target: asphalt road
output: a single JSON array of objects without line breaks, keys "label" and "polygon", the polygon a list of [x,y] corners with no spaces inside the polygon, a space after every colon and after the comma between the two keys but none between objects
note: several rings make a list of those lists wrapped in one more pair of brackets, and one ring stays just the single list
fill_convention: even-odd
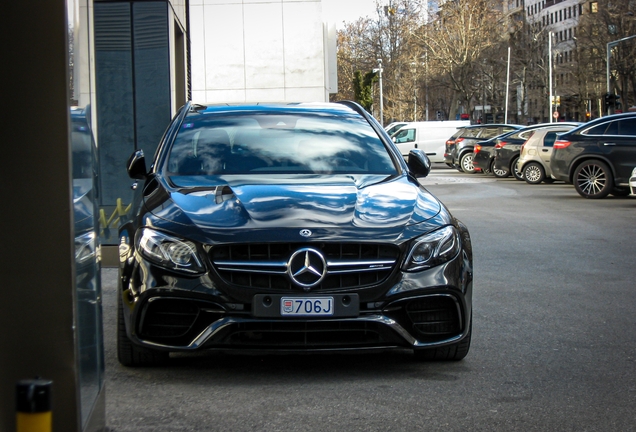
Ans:
[{"label": "asphalt road", "polygon": [[532,186],[515,180],[463,174],[453,170],[436,168],[422,183],[445,203],[471,230],[475,257],[474,296],[474,327],[471,351],[462,362],[417,363],[408,351],[344,355],[310,355],[274,356],[207,353],[177,356],[167,368],[125,368],[117,364],[115,342],[115,295],[116,269],[103,269],[107,418],[109,431],[418,431],[636,431],[636,198],[612,198],[590,201],[579,197],[571,186],[560,183]]}]

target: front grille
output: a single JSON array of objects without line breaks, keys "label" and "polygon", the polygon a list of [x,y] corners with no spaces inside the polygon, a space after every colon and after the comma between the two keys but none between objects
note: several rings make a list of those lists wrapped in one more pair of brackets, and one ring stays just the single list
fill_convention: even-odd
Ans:
[{"label": "front grille", "polygon": [[430,296],[425,298],[413,301],[407,305],[406,310],[408,316],[413,325],[414,330],[421,336],[428,341],[442,339],[459,333],[461,329],[461,325],[458,306],[455,300],[449,296]]},{"label": "front grille", "polygon": [[402,343],[392,332],[379,323],[350,321],[310,321],[306,322],[241,323],[236,325],[221,344],[239,345],[246,347],[257,347],[296,348],[359,347],[397,346]]},{"label": "front grille", "polygon": [[216,270],[226,283],[243,287],[287,290],[300,289],[287,275],[287,263],[294,252],[304,247],[310,247],[319,251],[323,254],[327,264],[325,277],[319,285],[312,287],[312,291],[348,289],[372,286],[382,283],[392,272],[399,257],[399,249],[392,245],[358,243],[336,244],[325,243],[309,245],[305,244],[282,243],[278,244],[258,244],[217,246],[211,249],[210,256]]}]

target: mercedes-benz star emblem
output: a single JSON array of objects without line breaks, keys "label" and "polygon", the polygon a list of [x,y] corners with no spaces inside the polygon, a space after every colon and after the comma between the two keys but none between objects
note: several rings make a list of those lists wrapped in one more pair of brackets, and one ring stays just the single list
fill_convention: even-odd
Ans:
[{"label": "mercedes-benz star emblem", "polygon": [[304,237],[310,237],[312,235],[312,231],[308,229],[304,229],[300,230],[299,234]]},{"label": "mercedes-benz star emblem", "polygon": [[321,282],[324,278],[326,274],[327,266],[326,262],[322,254],[317,250],[310,248],[302,248],[293,253],[287,265],[287,272],[292,281],[307,291]]}]

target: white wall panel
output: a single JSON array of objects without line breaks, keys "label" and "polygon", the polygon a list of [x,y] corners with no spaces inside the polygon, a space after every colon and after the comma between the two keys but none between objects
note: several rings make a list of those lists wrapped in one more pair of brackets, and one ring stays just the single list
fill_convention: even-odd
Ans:
[{"label": "white wall panel", "polygon": [[277,102],[289,100],[285,96],[285,89],[281,87],[280,88],[264,89],[246,89],[246,102]]},{"label": "white wall panel", "polygon": [[241,89],[245,87],[245,59],[243,29],[243,19],[242,6],[238,4],[205,4],[204,9],[204,29],[205,51],[206,89]]},{"label": "white wall panel", "polygon": [[322,87],[287,87],[285,90],[285,101],[311,102],[322,102],[327,101],[326,96],[326,92],[325,88],[321,86]]},{"label": "white wall panel", "polygon": [[320,19],[321,11],[320,3],[313,2],[284,3],[284,43],[285,65],[285,85],[291,87],[299,87],[324,85],[325,81],[324,72],[323,25]]},{"label": "white wall panel", "polygon": [[246,101],[245,89],[237,89],[233,90],[227,89],[221,89],[217,90],[207,90],[205,93],[205,98],[203,102],[208,103],[237,103]]},{"label": "white wall panel", "polygon": [[279,88],[284,87],[285,80],[284,73],[284,55],[282,13],[282,4],[278,1],[259,4],[244,4],[245,59],[246,88]]},{"label": "white wall panel", "polygon": [[192,47],[192,80],[193,100],[205,96],[205,102],[308,101],[328,101],[326,69],[325,63],[328,59],[325,46],[326,40],[323,28],[321,0],[191,0],[190,31]]},{"label": "white wall panel", "polygon": [[203,12],[204,8],[203,5],[196,6],[190,5],[190,22],[189,35],[191,43],[191,86],[194,99],[194,91],[205,90],[206,86],[205,75],[206,75],[205,52],[206,43],[205,38]]}]

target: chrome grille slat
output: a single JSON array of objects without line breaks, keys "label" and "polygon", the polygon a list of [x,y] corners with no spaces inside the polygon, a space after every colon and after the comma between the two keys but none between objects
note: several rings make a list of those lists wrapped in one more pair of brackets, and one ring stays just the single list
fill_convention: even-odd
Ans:
[{"label": "chrome grille slat", "polygon": [[[307,247],[307,244],[282,243],[276,244],[233,245],[216,246],[210,249],[210,258],[219,275],[229,284],[243,287],[283,289],[289,290],[298,288],[287,276],[287,263],[294,252],[303,247]],[[346,289],[370,286],[380,283],[392,272],[399,258],[399,250],[396,246],[379,244],[336,244],[325,243],[309,245],[324,255],[326,262],[326,276],[322,283],[311,290],[330,289]]]}]

